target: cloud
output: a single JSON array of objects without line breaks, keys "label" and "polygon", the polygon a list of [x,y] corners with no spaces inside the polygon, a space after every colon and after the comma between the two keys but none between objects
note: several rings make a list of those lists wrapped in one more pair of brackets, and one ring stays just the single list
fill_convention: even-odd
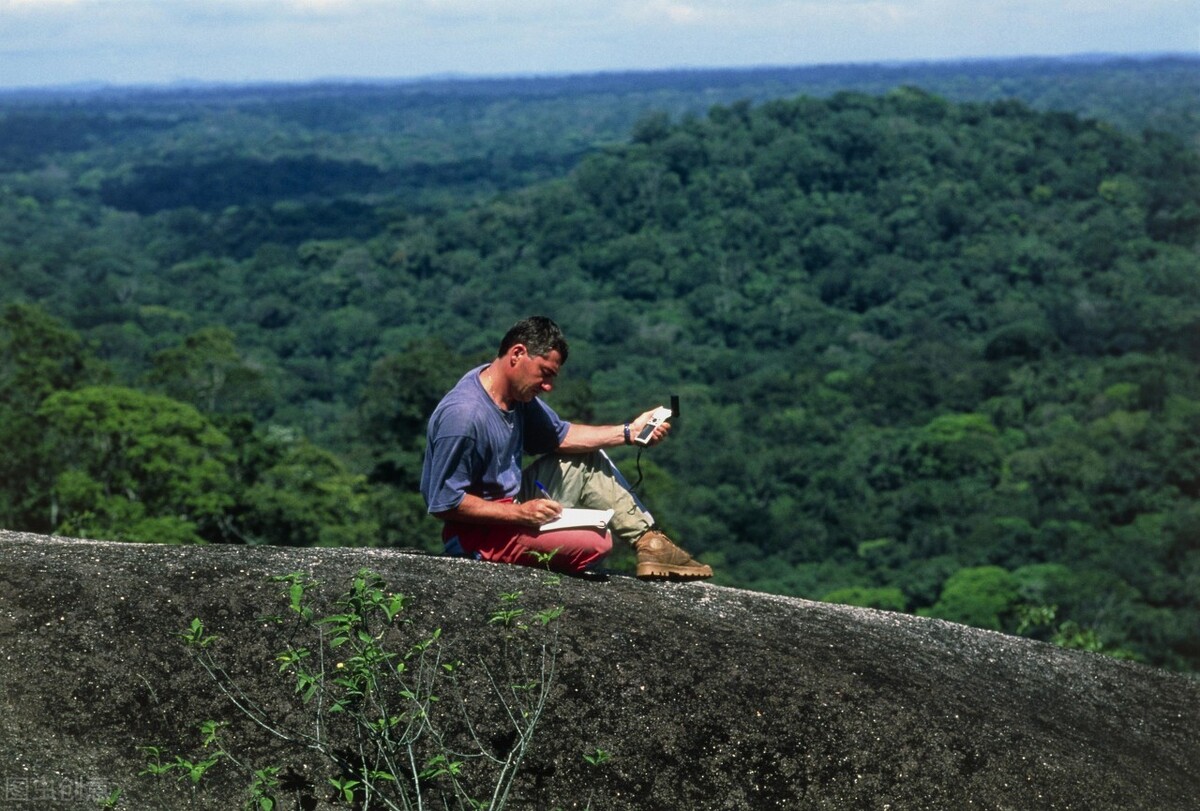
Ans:
[{"label": "cloud", "polygon": [[1200,5],[1194,0],[1063,0],[1051,3],[1040,0],[0,0],[0,86],[100,80],[127,83],[163,82],[182,77],[230,81],[251,79],[301,80],[333,76],[408,77],[444,73],[538,73],[697,67],[1111,52],[1197,51]]},{"label": "cloud", "polygon": [[83,0],[0,0],[0,11],[11,10],[37,10],[38,8],[57,7],[75,5],[85,1]]},{"label": "cloud", "polygon": [[641,22],[666,22],[670,24],[702,24],[718,15],[696,3],[679,2],[678,0],[652,0],[649,2],[632,4],[626,7],[626,14],[629,19]]}]

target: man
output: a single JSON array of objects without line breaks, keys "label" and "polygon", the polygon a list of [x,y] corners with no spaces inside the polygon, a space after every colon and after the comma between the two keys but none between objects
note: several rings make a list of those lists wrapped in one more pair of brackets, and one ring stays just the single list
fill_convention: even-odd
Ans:
[{"label": "man", "polygon": [[[648,578],[693,579],[712,577],[711,568],[694,560],[654,526],[653,520],[626,486],[602,449],[630,443],[651,418],[652,410],[623,425],[591,426],[565,422],[538,397],[551,391],[569,350],[560,328],[549,318],[537,316],[520,321],[503,336],[496,359],[467,373],[439,403],[429,421],[421,487],[429,512],[444,521],[443,535],[448,553],[492,561],[536,566],[548,560],[551,569],[580,574],[599,562],[611,550],[612,540],[605,528],[579,528],[543,531],[538,528],[560,515],[564,506],[614,510],[611,532],[632,545],[637,555],[637,577]],[[649,443],[661,442],[671,428],[666,422],[654,430]],[[521,468],[523,454],[540,456],[526,469]]]}]

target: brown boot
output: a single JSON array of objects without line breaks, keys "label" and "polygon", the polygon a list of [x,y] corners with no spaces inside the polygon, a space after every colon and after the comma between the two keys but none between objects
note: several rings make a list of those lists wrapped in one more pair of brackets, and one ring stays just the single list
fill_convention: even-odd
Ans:
[{"label": "brown boot", "polygon": [[662,532],[652,529],[644,533],[633,545],[637,555],[636,577],[649,579],[658,578],[692,579],[712,578],[713,572],[710,566],[697,562],[685,551],[677,546]]}]

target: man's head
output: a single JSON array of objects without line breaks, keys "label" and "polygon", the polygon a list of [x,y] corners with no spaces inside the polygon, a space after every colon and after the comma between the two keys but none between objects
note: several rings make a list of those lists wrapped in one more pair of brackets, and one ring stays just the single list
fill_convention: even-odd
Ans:
[{"label": "man's head", "polygon": [[503,357],[517,344],[523,345],[529,354],[536,357],[547,357],[552,350],[559,353],[559,363],[565,363],[568,356],[567,342],[561,330],[553,320],[544,316],[531,316],[518,322],[506,333],[501,342],[497,357]]},{"label": "man's head", "polygon": [[567,358],[567,344],[559,327],[550,318],[535,316],[520,321],[509,330],[502,340],[498,354],[491,368],[504,379],[503,397],[509,401],[528,402],[540,394],[548,393],[552,390],[560,368]]}]

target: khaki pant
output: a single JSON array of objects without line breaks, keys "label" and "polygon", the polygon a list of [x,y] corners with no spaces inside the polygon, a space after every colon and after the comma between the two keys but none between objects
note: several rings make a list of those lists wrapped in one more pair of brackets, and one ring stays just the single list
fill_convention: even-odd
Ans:
[{"label": "khaki pant", "polygon": [[539,458],[525,468],[519,500],[524,501],[544,497],[537,487],[539,481],[551,496],[565,506],[595,509],[614,509],[614,515],[609,527],[613,535],[630,545],[652,526],[654,520],[631,492],[623,478],[603,450],[580,454],[548,454]]}]

